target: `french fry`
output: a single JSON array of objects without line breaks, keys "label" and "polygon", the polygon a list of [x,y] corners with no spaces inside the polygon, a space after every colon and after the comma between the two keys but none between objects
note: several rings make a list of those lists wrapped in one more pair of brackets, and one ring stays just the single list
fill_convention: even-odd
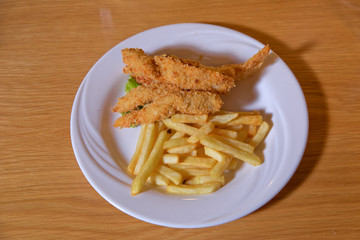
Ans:
[{"label": "french fry", "polygon": [[248,128],[247,126],[238,131],[238,136],[237,140],[242,141],[240,142],[245,142],[246,139],[248,135]]},{"label": "french fry", "polygon": [[191,165],[188,165],[177,163],[173,164],[167,164],[167,166],[177,171],[184,169],[197,168]]},{"label": "french fry", "polygon": [[164,130],[165,130],[166,126],[165,125],[162,121],[158,121],[160,122],[157,122],[158,128],[158,133],[159,133]]},{"label": "french fry", "polygon": [[248,136],[252,137],[255,136],[255,135],[257,131],[257,126],[255,125],[249,125],[248,130]]},{"label": "french fry", "polygon": [[221,124],[225,124],[231,121],[237,117],[238,115],[238,113],[227,113],[229,114],[217,115],[216,115],[208,117],[208,121],[212,122],[216,125]]},{"label": "french fry", "polygon": [[167,152],[173,154],[183,154],[192,152],[196,147],[196,145],[194,144],[186,144],[188,145],[184,145],[172,148],[167,149]]},{"label": "french fry", "polygon": [[197,130],[197,128],[187,125],[183,123],[178,123],[174,122],[170,119],[164,119],[163,121],[166,126],[171,129],[173,129],[177,131],[182,132],[186,134],[191,135],[195,134]]},{"label": "french fry", "polygon": [[198,149],[197,151],[196,149],[192,151],[189,153],[189,156],[195,156],[193,157],[197,156]]},{"label": "french fry", "polygon": [[206,176],[210,175],[210,169],[206,168],[205,169],[197,168],[188,168],[180,170],[183,175],[188,177],[191,176]]},{"label": "french fry", "polygon": [[169,138],[171,139],[175,139],[184,137],[187,135],[185,133],[176,131],[174,135]]},{"label": "french fry", "polygon": [[217,125],[216,128],[224,129],[238,132],[239,131],[242,129],[243,129],[244,125],[236,125],[232,126],[224,125]]},{"label": "french fry", "polygon": [[142,124],[141,127],[140,133],[136,147],[135,152],[132,158],[131,159],[129,164],[127,168],[130,173],[133,174],[134,170],[138,160],[141,150],[141,149],[143,145],[145,136],[147,124]]},{"label": "french fry", "polygon": [[224,160],[225,161],[217,162],[216,164],[210,171],[210,176],[217,178],[221,176],[227,168],[229,164],[231,161],[231,157],[229,157]]},{"label": "french fry", "polygon": [[219,140],[213,137],[208,136],[204,136],[199,142],[205,146],[206,146],[214,149],[228,154],[234,157],[246,162],[255,166],[259,165],[263,162],[262,161],[257,155],[250,153],[244,151],[227,144],[226,144]]},{"label": "french fry", "polygon": [[184,159],[184,160],[179,163],[181,165],[189,165],[194,167],[205,168],[210,168],[214,166],[216,162],[217,161],[213,159],[208,157],[195,157],[189,156]]},{"label": "french fry", "polygon": [[238,137],[238,132],[236,131],[225,129],[214,128],[212,132],[215,134],[223,136],[230,138],[237,139]]},{"label": "french fry", "polygon": [[232,111],[220,110],[216,112],[212,115],[218,115],[231,114],[235,112]]},{"label": "french fry", "polygon": [[206,124],[206,122],[204,123],[194,123],[190,125],[194,127],[196,128],[200,128]]},{"label": "french fry", "polygon": [[182,182],[183,176],[178,172],[170,168],[163,165],[162,165],[158,168],[158,172],[169,179],[175,184],[178,185]]},{"label": "french fry", "polygon": [[218,177],[206,176],[195,176],[190,178],[185,181],[185,184],[190,185],[194,185],[203,184],[211,182],[218,182],[222,184],[223,186],[225,183],[225,179],[223,175]]},{"label": "french fry", "polygon": [[163,148],[166,149],[172,148],[185,145],[188,144],[187,139],[187,138],[182,137],[184,138],[179,138],[167,140],[164,144]]},{"label": "french fry", "polygon": [[264,121],[260,126],[255,136],[250,140],[249,144],[255,147],[255,148],[262,142],[269,131],[270,128],[268,123]]},{"label": "french fry", "polygon": [[179,163],[179,155],[175,154],[164,154],[163,157],[163,163],[166,164],[170,164]]},{"label": "french fry", "polygon": [[202,157],[206,157],[205,150],[203,146],[201,145],[199,146],[202,146],[196,149],[197,151],[197,156]]},{"label": "french fry", "polygon": [[221,183],[217,182],[210,182],[212,183],[208,183],[196,185],[177,185],[179,186],[173,185],[168,185],[167,187],[167,191],[171,193],[178,194],[188,195],[199,194],[206,194],[211,193],[217,190],[221,187]]},{"label": "french fry", "polygon": [[131,194],[134,195],[138,194],[141,190],[144,184],[152,172],[160,162],[163,153],[163,149],[162,147],[164,143],[170,136],[170,134],[165,130],[163,130],[159,135],[151,152],[148,159],[147,160],[142,167],[140,171],[133,181],[131,189]]},{"label": "french fry", "polygon": [[164,176],[158,173],[154,172],[149,176],[148,180],[150,183],[161,186],[165,186],[170,184],[170,180]]},{"label": "french fry", "polygon": [[222,162],[226,160],[228,157],[229,156],[223,153],[218,151],[217,151],[209,147],[204,147],[205,151],[205,154],[210,157],[218,161],[218,162]]},{"label": "french fry", "polygon": [[228,138],[221,136],[213,134],[211,136],[225,143],[242,150],[251,153],[253,153],[255,148],[251,145],[237,140],[236,139]]},{"label": "french fry", "polygon": [[215,126],[212,122],[209,122],[203,126],[196,131],[196,133],[191,136],[187,139],[187,142],[190,143],[194,144],[198,142],[201,137],[208,134],[213,130]]},{"label": "french fry", "polygon": [[205,123],[208,117],[209,116],[205,114],[203,115],[196,115],[180,114],[176,114],[172,116],[171,119],[173,122],[188,123]]},{"label": "french fry", "polygon": [[232,159],[231,160],[227,168],[225,169],[228,170],[232,170],[236,169],[238,161],[238,160],[234,158]]},{"label": "french fry", "polygon": [[137,176],[140,171],[140,170],[148,157],[154,145],[156,138],[156,131],[157,133],[156,125],[153,123],[147,125],[143,143],[140,154],[133,173]]},{"label": "french fry", "polygon": [[210,174],[210,168],[195,168],[192,166],[188,165],[170,164],[168,166],[178,172],[181,173],[184,178],[187,178],[191,176],[209,176]]},{"label": "french fry", "polygon": [[243,116],[251,116],[258,115],[261,113],[258,111],[252,111],[250,112],[236,112],[238,113],[238,117]]},{"label": "french fry", "polygon": [[241,125],[260,125],[262,122],[263,121],[263,117],[260,115],[251,115],[249,116],[240,116],[230,122],[227,123],[228,126]]}]

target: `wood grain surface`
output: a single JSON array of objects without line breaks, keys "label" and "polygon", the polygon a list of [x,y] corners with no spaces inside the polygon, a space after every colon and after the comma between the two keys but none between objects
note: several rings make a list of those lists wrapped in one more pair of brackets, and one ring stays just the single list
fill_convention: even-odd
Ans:
[{"label": "wood grain surface", "polygon": [[[143,0],[67,1],[11,1],[1,0],[0,5],[0,121],[0,239],[360,239],[360,70],[360,4],[358,0],[300,1],[186,1],[172,0],[150,1]],[[84,76],[96,61],[113,46],[136,33],[158,26],[184,22],[209,23],[227,27],[244,33],[269,45],[290,67],[299,81],[306,97],[310,120],[310,130],[308,142],[302,162],[292,179],[280,193],[264,207],[245,217],[223,225],[200,229],[174,229],[154,225],[138,220],[116,209],[103,199],[88,183],[78,166],[72,150],[69,127],[71,108],[77,90]]]}]

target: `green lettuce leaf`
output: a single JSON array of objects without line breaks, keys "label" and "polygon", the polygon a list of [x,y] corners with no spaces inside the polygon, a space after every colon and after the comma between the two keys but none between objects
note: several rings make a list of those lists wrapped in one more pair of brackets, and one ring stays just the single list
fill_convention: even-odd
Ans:
[{"label": "green lettuce leaf", "polygon": [[127,93],[129,92],[134,88],[138,87],[141,84],[138,84],[134,78],[130,76],[126,84],[125,88],[125,92]]}]

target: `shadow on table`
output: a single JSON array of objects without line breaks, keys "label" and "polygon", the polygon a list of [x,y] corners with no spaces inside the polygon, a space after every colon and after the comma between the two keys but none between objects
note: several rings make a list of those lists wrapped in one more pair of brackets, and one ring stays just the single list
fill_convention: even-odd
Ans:
[{"label": "shadow on table", "polygon": [[328,109],[326,99],[321,85],[314,72],[304,59],[302,55],[313,48],[315,44],[310,39],[308,43],[296,49],[293,49],[285,43],[266,33],[243,26],[239,25],[213,22],[208,23],[229,28],[241,32],[254,38],[266,44],[269,44],[272,50],[278,54],[286,63],[294,73],[300,84],[304,93],[307,102],[309,114],[309,133],[308,140],[304,155],[300,164],[294,175],[287,185],[282,189],[278,195],[274,197],[271,201],[257,211],[260,211],[276,204],[280,201],[285,198],[298,188],[311,174],[315,168],[322,154],[327,138],[329,121],[328,118]]}]

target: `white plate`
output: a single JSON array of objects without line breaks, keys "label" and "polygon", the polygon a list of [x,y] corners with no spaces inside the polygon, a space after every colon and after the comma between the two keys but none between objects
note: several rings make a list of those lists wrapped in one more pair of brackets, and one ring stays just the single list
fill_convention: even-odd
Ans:
[{"label": "white plate", "polygon": [[140,128],[120,130],[113,128],[113,123],[119,116],[111,111],[119,96],[123,96],[127,76],[122,73],[123,66],[121,49],[132,47],[141,48],[150,54],[168,53],[183,57],[198,59],[202,55],[202,63],[213,65],[242,62],[249,58],[265,45],[239,32],[218,26],[203,24],[176,24],[155,28],[138,34],[122,42],[109,51],[94,65],[85,78],[78,91],[73,106],[71,118],[71,139],[76,158],[81,169],[89,182],[100,195],[117,208],[126,213],[141,220],[160,225],[179,228],[196,228],[217,225],[240,218],[258,209],[270,200],[282,189],[292,176],[301,160],[307,140],[308,128],[308,114],[304,96],[297,80],[285,63],[273,52],[267,61],[263,70],[251,78],[238,84],[229,95],[223,97],[225,109],[238,111],[247,110],[261,110],[272,126],[271,131],[266,140],[260,147],[259,154],[264,156],[265,163],[257,167],[246,164],[241,165],[238,170],[227,176],[228,183],[215,193],[201,196],[181,196],[169,195],[158,189],[147,187],[144,192],[136,196],[130,196],[131,177],[125,172],[126,166],[134,151]]}]

